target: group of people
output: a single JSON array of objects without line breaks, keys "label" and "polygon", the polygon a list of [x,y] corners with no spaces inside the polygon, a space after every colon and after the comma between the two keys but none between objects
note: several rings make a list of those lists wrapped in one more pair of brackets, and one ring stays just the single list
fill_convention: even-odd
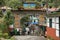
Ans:
[{"label": "group of people", "polygon": [[36,25],[29,25],[29,26],[21,28],[17,28],[14,30],[10,31],[10,35],[40,35],[41,33],[41,29],[45,35],[46,28],[42,26]]},{"label": "group of people", "polygon": [[29,25],[29,26],[22,29],[20,33],[22,33],[22,35],[35,35],[39,34],[39,27],[36,25]]}]

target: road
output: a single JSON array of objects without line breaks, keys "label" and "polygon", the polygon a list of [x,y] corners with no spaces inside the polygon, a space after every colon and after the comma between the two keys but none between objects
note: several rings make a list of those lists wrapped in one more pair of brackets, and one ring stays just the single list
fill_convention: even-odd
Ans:
[{"label": "road", "polygon": [[30,36],[26,35],[28,36],[15,36],[16,40],[45,40],[47,39],[42,36],[41,37],[39,36]]}]

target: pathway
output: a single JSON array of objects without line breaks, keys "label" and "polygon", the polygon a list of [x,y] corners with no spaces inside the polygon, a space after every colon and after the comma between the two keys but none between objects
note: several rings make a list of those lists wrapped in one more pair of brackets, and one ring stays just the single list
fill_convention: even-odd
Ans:
[{"label": "pathway", "polygon": [[30,36],[26,35],[28,36],[15,36],[16,40],[45,40],[47,39],[42,36],[41,37],[39,36]]}]

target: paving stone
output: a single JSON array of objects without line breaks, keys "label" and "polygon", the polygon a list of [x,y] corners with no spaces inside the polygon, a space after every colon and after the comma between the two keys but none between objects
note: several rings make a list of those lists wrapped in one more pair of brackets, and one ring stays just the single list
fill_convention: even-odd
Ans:
[{"label": "paving stone", "polygon": [[45,40],[47,39],[42,36],[15,36],[16,40]]}]

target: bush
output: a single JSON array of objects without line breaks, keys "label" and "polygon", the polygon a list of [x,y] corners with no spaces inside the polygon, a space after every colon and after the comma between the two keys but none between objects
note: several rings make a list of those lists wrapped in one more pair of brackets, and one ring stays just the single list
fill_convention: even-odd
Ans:
[{"label": "bush", "polygon": [[0,37],[2,37],[2,31],[0,29]]},{"label": "bush", "polygon": [[5,39],[8,39],[9,37],[8,33],[4,33],[3,36]]},{"label": "bush", "polygon": [[0,39],[2,37],[2,33],[0,31]]},{"label": "bush", "polygon": [[17,40],[13,37],[12,36],[10,40]]},{"label": "bush", "polygon": [[54,40],[52,37],[48,36],[48,39],[50,40]]}]

